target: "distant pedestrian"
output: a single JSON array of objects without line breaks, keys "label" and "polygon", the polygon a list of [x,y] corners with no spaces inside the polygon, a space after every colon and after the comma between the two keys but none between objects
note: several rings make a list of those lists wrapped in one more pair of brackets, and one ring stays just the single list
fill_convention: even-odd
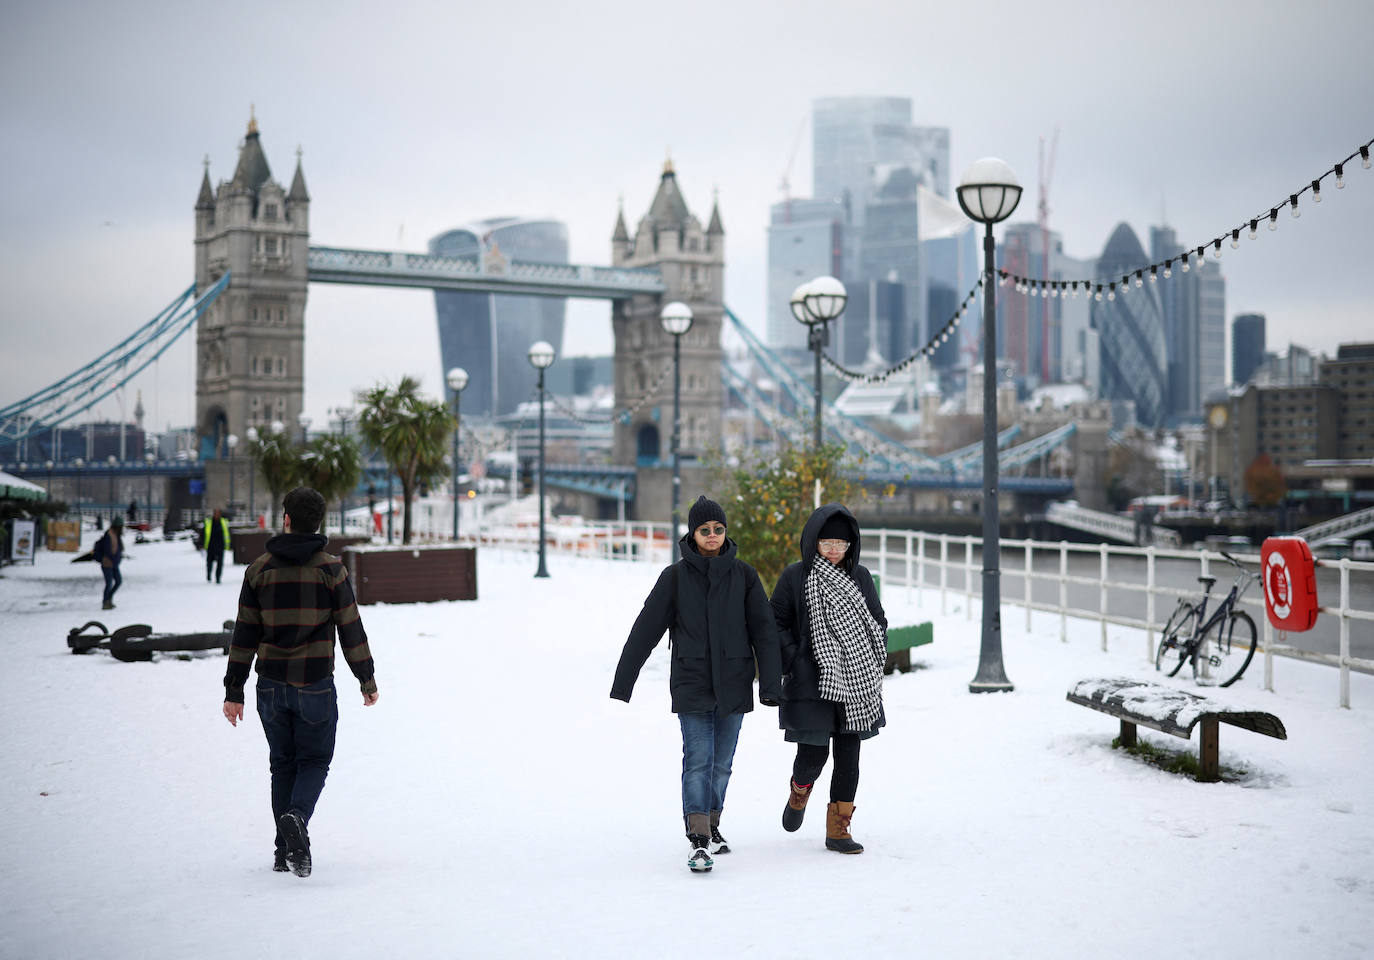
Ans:
[{"label": "distant pedestrian", "polygon": [[681,560],[662,571],[631,630],[617,667],[610,697],[628,702],[640,671],[666,630],[669,634],[671,661],[669,684],[672,711],[678,715],[682,737],[682,811],[691,853],[687,866],[695,872],[710,871],[714,862],[711,855],[730,852],[719,827],[743,714],[752,711],[756,659],[761,703],[776,707],[779,693],[779,659],[778,642],[766,593],[754,568],[737,558],[737,544],[726,536],[726,516],[720,505],[702,495],[689,510],[689,531],[681,540]]},{"label": "distant pedestrian", "polygon": [[105,585],[102,602],[102,609],[107,610],[114,609],[113,595],[123,583],[120,570],[124,549],[122,538],[123,522],[117,515],[93,546],[92,557],[100,563]]},{"label": "distant pedestrian", "polygon": [[126,510],[127,520],[130,525],[137,523],[138,506],[136,498],[133,498],[130,502]]},{"label": "distant pedestrian", "polygon": [[785,567],[770,599],[780,637],[784,673],[779,718],[786,740],[797,744],[789,795],[781,821],[789,833],[800,828],[811,791],[829,756],[832,741],[834,750],[826,831],[826,848],[856,855],[864,850],[849,833],[859,775],[860,742],[877,734],[885,722],[882,700],[882,680],[886,654],[886,618],[869,571],[859,564],[860,532],[857,520],[844,505],[833,503],[820,506],[806,522],[801,538],[801,561]]},{"label": "distant pedestrian", "polygon": [[346,569],[337,558],[324,552],[328,537],[316,533],[325,513],[325,500],[316,490],[301,486],[286,494],[283,501],[283,533],[268,540],[265,553],[251,564],[245,574],[229,655],[223,715],[234,727],[243,718],[245,685],[253,659],[257,659],[256,705],[269,747],[272,812],[276,829],[274,870],[308,877],[313,868],[307,827],[322,791],[334,751],[338,715],[337,696],[333,678],[335,630],[347,664],[359,682],[365,707],[378,702],[374,664]]},{"label": "distant pedestrian", "polygon": [[223,517],[220,508],[215,508],[211,517],[205,519],[203,526],[202,543],[206,556],[206,581],[210,581],[213,567],[215,583],[221,582],[226,549],[230,546],[230,533],[228,521]]}]

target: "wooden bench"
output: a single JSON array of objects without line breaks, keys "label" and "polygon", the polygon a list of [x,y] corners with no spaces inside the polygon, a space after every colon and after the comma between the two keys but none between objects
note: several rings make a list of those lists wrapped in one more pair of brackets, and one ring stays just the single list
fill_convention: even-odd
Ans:
[{"label": "wooden bench", "polygon": [[1219,781],[1219,723],[1225,723],[1278,739],[1287,740],[1285,726],[1276,716],[1265,712],[1232,708],[1226,704],[1174,687],[1122,677],[1081,680],[1067,694],[1067,700],[1119,718],[1121,744],[1129,748],[1137,744],[1137,724],[1188,740],[1195,725],[1201,724],[1199,753],[1200,769],[1197,779],[1201,782]]},{"label": "wooden bench", "polygon": [[[907,673],[911,668],[910,653],[913,648],[933,642],[933,623],[928,621],[920,624],[895,627],[889,626],[887,630],[887,656],[884,668],[884,675],[890,675],[899,669]],[[879,573],[870,572],[880,599],[882,594],[882,578]]]},{"label": "wooden bench", "polygon": [[884,674],[889,675],[899,669],[907,673],[911,668],[911,649],[933,642],[933,624],[928,621],[917,625],[897,627],[889,627],[887,631],[887,657],[884,667]]}]

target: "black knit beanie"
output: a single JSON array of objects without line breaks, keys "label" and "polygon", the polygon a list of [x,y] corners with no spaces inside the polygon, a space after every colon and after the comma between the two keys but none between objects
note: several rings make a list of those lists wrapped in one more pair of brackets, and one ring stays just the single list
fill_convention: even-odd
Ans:
[{"label": "black knit beanie", "polygon": [[853,526],[842,513],[834,513],[824,523],[817,536],[817,540],[828,540],[832,539],[850,541],[854,534]]},{"label": "black knit beanie", "polygon": [[703,524],[714,521],[727,526],[726,516],[721,506],[716,502],[701,495],[694,503],[689,510],[688,523],[689,531],[694,532]]}]

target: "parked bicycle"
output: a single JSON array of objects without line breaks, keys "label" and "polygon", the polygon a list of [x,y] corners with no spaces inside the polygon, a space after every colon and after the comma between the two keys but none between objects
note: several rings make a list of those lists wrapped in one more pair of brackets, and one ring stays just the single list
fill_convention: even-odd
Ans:
[{"label": "parked bicycle", "polygon": [[1156,668],[1171,677],[1179,673],[1185,662],[1191,664],[1193,679],[1200,684],[1227,687],[1238,681],[1253,658],[1257,644],[1256,624],[1247,613],[1237,608],[1240,598],[1258,577],[1224,550],[1221,555],[1239,571],[1228,595],[1208,618],[1207,611],[1211,588],[1217,581],[1216,577],[1202,576],[1197,579],[1204,585],[1204,596],[1197,605],[1182,599],[1165,626],[1155,659]]}]

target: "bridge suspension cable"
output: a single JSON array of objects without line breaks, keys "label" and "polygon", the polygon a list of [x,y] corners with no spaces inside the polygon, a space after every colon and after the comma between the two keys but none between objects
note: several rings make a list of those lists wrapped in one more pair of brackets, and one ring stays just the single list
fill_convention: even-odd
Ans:
[{"label": "bridge suspension cable", "polygon": [[196,285],[191,285],[155,316],[119,343],[72,373],[24,398],[0,408],[0,440],[19,441],[50,429],[88,410],[125,385],[155,361],[192,326],[204,311],[228,285],[231,274],[227,274],[192,302]]}]

